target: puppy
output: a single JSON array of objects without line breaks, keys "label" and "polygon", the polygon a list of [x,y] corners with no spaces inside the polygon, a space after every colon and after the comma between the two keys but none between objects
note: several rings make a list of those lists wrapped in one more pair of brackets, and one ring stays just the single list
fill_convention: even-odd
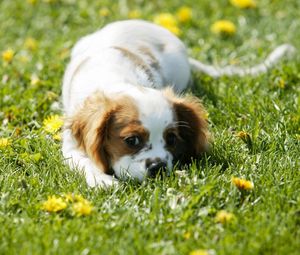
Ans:
[{"label": "puppy", "polygon": [[212,76],[257,74],[265,71],[283,55],[293,49],[288,45],[280,46],[269,56],[263,64],[247,69],[228,67],[221,69],[201,63],[196,60],[188,58],[185,47],[181,41],[167,30],[156,25],[144,21],[132,20],[112,23],[93,34],[83,37],[75,46],[72,51],[71,60],[65,72],[63,83],[63,104],[67,122],[63,134],[63,155],[71,168],[82,171],[89,186],[109,186],[117,182],[117,178],[122,179],[132,178],[142,181],[148,177],[153,177],[162,172],[170,172],[175,162],[187,163],[198,157],[209,148],[209,134],[205,111],[199,99],[190,95],[182,96],[177,95],[188,87],[191,77],[191,68],[197,71],[204,72]]}]

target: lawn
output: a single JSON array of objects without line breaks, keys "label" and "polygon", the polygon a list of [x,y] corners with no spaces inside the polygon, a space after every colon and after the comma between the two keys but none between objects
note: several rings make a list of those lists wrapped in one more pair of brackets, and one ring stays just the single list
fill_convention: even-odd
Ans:
[{"label": "lawn", "polygon": [[[241,9],[226,0],[151,1],[137,0],[128,1],[40,0],[0,0],[0,49],[2,53],[0,77],[0,254],[188,254],[192,255],[215,254],[299,254],[300,248],[300,62],[299,56],[300,28],[300,2],[296,0],[257,0],[254,8]],[[190,55],[204,62],[221,65],[234,64],[245,66],[258,63],[273,49],[281,43],[291,43],[299,50],[292,59],[282,61],[267,73],[256,77],[225,77],[213,79],[205,75],[194,74],[192,93],[202,98],[209,114],[208,118],[213,139],[211,151],[201,159],[182,169],[175,169],[169,178],[162,180],[150,180],[141,184],[133,182],[122,183],[119,187],[107,190],[89,188],[82,176],[69,170],[63,163],[59,131],[46,129],[45,122],[51,116],[63,114],[60,108],[61,82],[72,46],[82,36],[92,32],[112,21],[130,18],[139,18],[153,21],[160,13],[169,13],[175,17],[177,23],[171,27],[187,45]],[[232,34],[219,35],[211,31],[212,23],[221,19],[232,21],[236,29]],[[56,196],[56,202],[60,201],[61,208],[48,208],[45,203],[50,196]],[[233,181],[233,176],[248,181],[248,189],[238,188]],[[176,13],[183,5],[192,9],[192,16]]]}]

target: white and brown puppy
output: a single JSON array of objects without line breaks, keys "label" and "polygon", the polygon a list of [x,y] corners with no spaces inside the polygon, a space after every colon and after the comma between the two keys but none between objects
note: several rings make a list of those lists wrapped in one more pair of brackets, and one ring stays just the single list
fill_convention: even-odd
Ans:
[{"label": "white and brown puppy", "polygon": [[118,181],[113,176],[120,178],[134,178],[142,181],[148,176],[154,176],[160,171],[170,171],[175,161],[187,162],[206,151],[209,143],[209,134],[203,106],[197,98],[190,96],[178,96],[173,91],[177,93],[186,89],[191,77],[191,67],[214,76],[238,74],[239,75],[261,73],[286,52],[291,50],[291,46],[285,45],[281,46],[273,52],[263,64],[247,69],[228,67],[224,69],[219,69],[188,58],[185,47],[181,41],[168,31],[161,27],[144,21],[133,20],[113,23],[96,32],[81,39],[75,46],[72,52],[71,61],[65,73],[63,84],[63,99],[64,111],[68,121],[63,134],[63,154],[71,168],[82,170],[89,186],[108,186]]}]

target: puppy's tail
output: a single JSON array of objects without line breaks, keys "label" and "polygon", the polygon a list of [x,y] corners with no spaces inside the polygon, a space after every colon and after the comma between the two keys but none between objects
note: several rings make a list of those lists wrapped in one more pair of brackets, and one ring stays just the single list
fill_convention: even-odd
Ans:
[{"label": "puppy's tail", "polygon": [[284,44],[279,46],[272,51],[263,62],[259,64],[252,67],[247,68],[243,68],[234,66],[226,66],[222,68],[210,65],[205,64],[193,58],[189,58],[189,62],[193,70],[197,72],[201,72],[207,74],[212,77],[216,78],[222,76],[243,76],[248,75],[255,76],[259,74],[264,73],[282,58],[286,55],[292,55],[296,50],[292,45],[288,44]]}]

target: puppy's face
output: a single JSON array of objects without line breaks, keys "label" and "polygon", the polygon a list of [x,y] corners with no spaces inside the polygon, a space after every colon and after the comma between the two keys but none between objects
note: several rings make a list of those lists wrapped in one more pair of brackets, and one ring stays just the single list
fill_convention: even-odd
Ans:
[{"label": "puppy's face", "polygon": [[148,177],[154,177],[159,173],[170,171],[174,163],[178,161],[185,163],[198,156],[208,148],[208,133],[202,105],[196,98],[190,97],[180,98],[175,96],[171,90],[160,91],[152,90],[144,90],[137,95],[129,96],[118,96],[111,98],[99,93],[88,99],[81,110],[74,117],[71,123],[72,132],[79,145],[95,162],[106,173],[114,172],[120,178],[133,178],[141,181]]}]

